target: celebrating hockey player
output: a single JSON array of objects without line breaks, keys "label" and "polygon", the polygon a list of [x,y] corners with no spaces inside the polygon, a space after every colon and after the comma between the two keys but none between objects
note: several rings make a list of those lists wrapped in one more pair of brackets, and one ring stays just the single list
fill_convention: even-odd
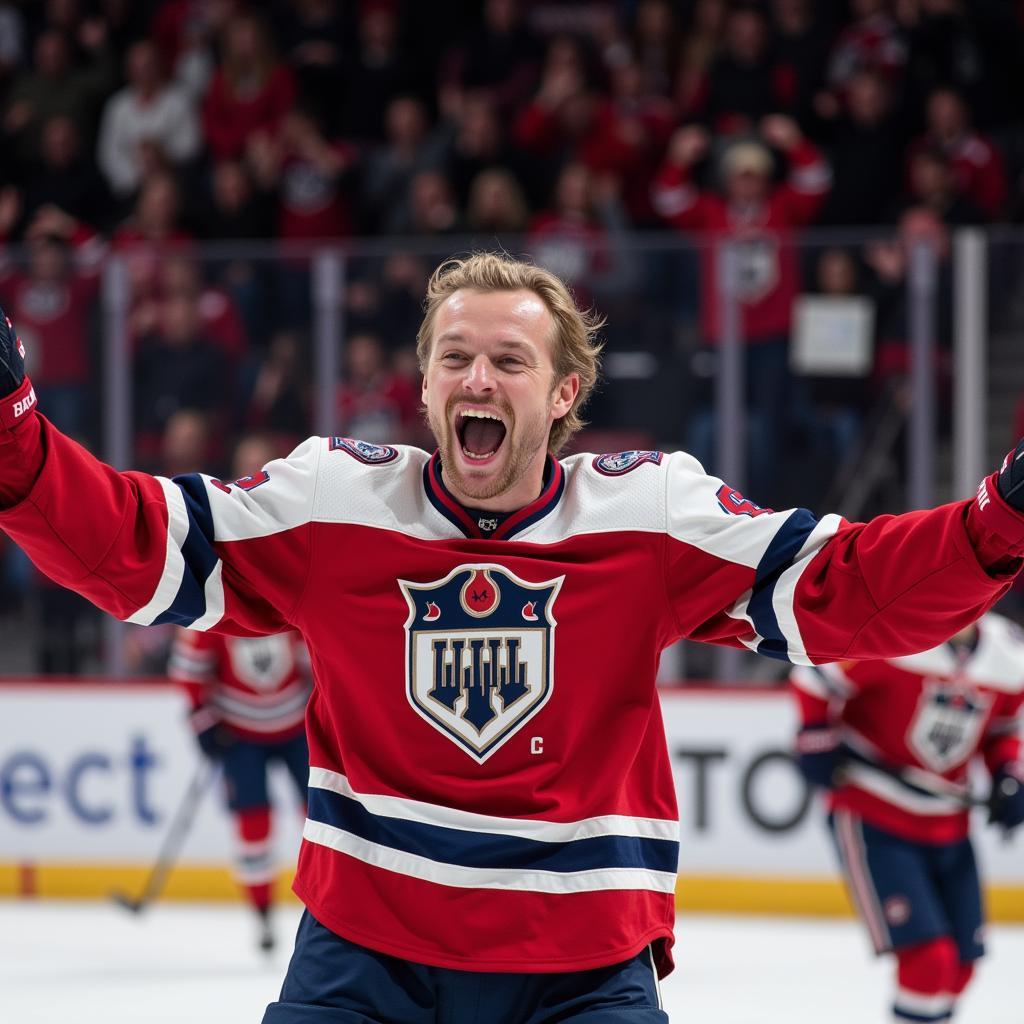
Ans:
[{"label": "celebrating hockey player", "polygon": [[893,1019],[934,1024],[949,1021],[983,950],[982,937],[983,912],[976,861],[968,834],[971,794],[968,767],[975,756],[982,757],[991,776],[990,821],[1009,831],[1024,823],[1024,771],[1018,727],[1024,696],[1024,634],[1008,620],[990,613],[941,645],[921,653],[893,659],[795,668],[791,676],[803,723],[797,738],[797,763],[810,782],[828,789],[829,820],[846,885],[877,954],[894,953],[897,975]]},{"label": "celebrating hockey player", "polygon": [[232,484],[193,474],[171,480],[114,471],[65,438],[38,413],[14,328],[0,331],[0,523],[47,573],[121,618],[245,636],[298,629],[311,650],[315,686],[306,713],[311,762],[308,814],[294,888],[307,907],[279,1001],[267,1008],[266,1023],[475,1020],[498,1024],[560,1021],[663,1022],[655,977],[670,970],[679,820],[654,679],[660,650],[681,636],[748,648],[801,664],[896,656],[933,647],[981,616],[1006,590],[1024,555],[1024,461],[1013,459],[982,483],[976,499],[862,524],[758,507],[684,454],[637,451],[557,460],[597,376],[597,322],[576,309],[562,281],[543,269],[496,254],[443,263],[430,280],[419,341],[425,407],[439,446],[434,454],[342,437],[310,438],[287,458]]}]

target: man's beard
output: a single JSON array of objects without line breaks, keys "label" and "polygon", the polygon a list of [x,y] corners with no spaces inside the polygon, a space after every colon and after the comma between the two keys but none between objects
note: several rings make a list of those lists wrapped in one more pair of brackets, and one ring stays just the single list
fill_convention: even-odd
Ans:
[{"label": "man's beard", "polygon": [[474,501],[486,501],[498,496],[513,488],[527,471],[538,451],[546,450],[550,429],[546,413],[538,415],[534,420],[518,423],[511,407],[497,403],[490,403],[503,414],[507,432],[501,446],[508,448],[504,454],[504,465],[498,475],[481,480],[462,474],[458,458],[461,442],[457,432],[452,426],[455,405],[467,401],[466,396],[459,396],[450,400],[446,409],[444,422],[440,424],[428,410],[428,424],[438,443],[444,477],[449,486]]}]

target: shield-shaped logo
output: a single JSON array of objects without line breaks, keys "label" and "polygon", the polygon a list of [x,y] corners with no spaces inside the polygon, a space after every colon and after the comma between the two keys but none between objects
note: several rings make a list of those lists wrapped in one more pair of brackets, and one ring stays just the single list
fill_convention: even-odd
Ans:
[{"label": "shield-shaped logo", "polygon": [[526,582],[502,566],[491,564],[460,565],[442,579],[427,584],[398,580],[409,607],[406,629],[407,696],[414,710],[479,762],[485,761],[543,707],[553,691],[555,617],[552,609],[565,576],[539,583]]},{"label": "shield-shaped logo", "polygon": [[991,701],[986,695],[972,687],[952,681],[930,679],[925,681],[921,697],[907,734],[908,744],[926,766],[937,772],[944,772],[966,760],[977,747]]}]

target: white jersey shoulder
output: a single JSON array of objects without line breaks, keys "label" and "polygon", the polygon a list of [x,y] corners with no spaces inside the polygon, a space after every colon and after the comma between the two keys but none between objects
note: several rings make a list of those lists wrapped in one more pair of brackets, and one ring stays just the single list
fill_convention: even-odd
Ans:
[{"label": "white jersey shoulder", "polygon": [[[1024,631],[1011,621],[995,613],[988,613],[978,621],[979,636],[977,646],[962,668],[969,679],[978,685],[1009,693],[1024,693]],[[953,651],[948,642],[926,651],[892,660],[892,664],[915,673],[954,676],[958,667]]]}]

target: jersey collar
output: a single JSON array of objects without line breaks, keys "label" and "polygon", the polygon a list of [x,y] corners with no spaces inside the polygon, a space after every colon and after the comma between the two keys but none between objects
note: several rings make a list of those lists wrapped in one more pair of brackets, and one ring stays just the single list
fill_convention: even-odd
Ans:
[{"label": "jersey collar", "polygon": [[439,452],[435,451],[424,467],[423,480],[427,496],[436,509],[463,532],[466,538],[503,540],[511,538],[543,518],[556,507],[563,493],[565,484],[565,474],[560,462],[548,453],[545,469],[545,482],[540,495],[531,503],[512,513],[491,534],[485,534],[478,526],[475,518],[451,493],[443,481]]}]

